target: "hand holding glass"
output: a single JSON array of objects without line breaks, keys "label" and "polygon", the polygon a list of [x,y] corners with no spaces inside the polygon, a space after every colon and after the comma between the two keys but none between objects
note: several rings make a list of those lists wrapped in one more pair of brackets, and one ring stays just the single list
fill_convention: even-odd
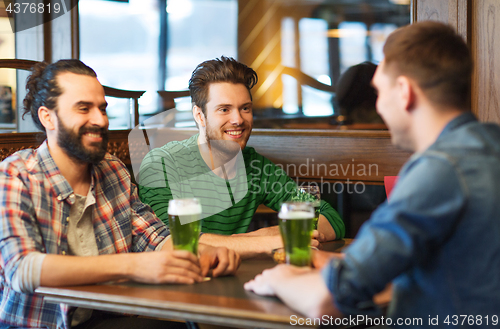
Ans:
[{"label": "hand holding glass", "polygon": [[194,199],[173,199],[169,201],[169,206],[168,210],[169,218],[169,227],[173,243],[174,250],[187,250],[198,256],[198,244],[201,227],[201,205],[198,199],[192,198]]}]

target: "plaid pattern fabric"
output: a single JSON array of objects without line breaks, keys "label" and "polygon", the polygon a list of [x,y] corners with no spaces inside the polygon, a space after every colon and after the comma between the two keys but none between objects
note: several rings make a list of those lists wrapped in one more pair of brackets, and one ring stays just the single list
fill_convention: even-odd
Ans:
[{"label": "plaid pattern fabric", "polygon": [[[14,291],[11,286],[11,281],[20,261],[29,253],[35,251],[51,254],[68,254],[67,228],[71,205],[76,201],[71,186],[61,174],[49,152],[46,140],[38,149],[20,151],[4,160],[0,165],[0,215],[1,219],[0,242],[1,259],[0,266],[0,322],[22,327],[68,328],[68,306],[45,302],[42,297],[35,294]],[[151,251],[169,234],[168,228],[154,215],[150,207],[142,203],[138,197],[136,187],[131,181],[129,173],[123,163],[115,157],[107,154],[104,160],[97,165],[91,167],[91,190],[96,200],[93,211],[93,220],[96,240],[100,254]]]}]

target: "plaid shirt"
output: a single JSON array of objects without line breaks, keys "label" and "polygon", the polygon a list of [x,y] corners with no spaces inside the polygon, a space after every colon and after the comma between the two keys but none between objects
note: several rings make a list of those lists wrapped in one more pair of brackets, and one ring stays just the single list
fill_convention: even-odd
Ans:
[{"label": "plaid shirt", "polygon": [[[0,242],[1,257],[0,268],[0,322],[22,327],[53,328],[69,328],[68,306],[46,302],[39,295],[14,291],[11,285],[13,276],[20,262],[28,253],[36,251],[49,254],[68,254],[67,232],[70,209],[75,200],[72,188],[61,174],[49,152],[46,141],[36,150],[25,150],[18,152],[4,160],[0,165],[0,213],[1,219]],[[135,185],[131,182],[130,175],[123,163],[113,156],[106,154],[105,159],[97,165],[91,167],[91,190],[97,202],[93,207],[93,223],[99,254],[110,254],[132,252],[153,251],[169,233],[168,229],[153,213],[150,207],[139,201]]]}]

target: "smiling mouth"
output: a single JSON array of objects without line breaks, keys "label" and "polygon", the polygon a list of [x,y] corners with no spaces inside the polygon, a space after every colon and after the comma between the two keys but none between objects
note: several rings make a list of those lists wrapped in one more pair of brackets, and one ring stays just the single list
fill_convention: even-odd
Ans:
[{"label": "smiling mouth", "polygon": [[100,138],[102,137],[100,133],[86,133],[83,135],[93,138]]},{"label": "smiling mouth", "polygon": [[241,137],[242,135],[244,130],[229,130],[227,131],[224,132],[232,137],[236,137],[234,138]]}]

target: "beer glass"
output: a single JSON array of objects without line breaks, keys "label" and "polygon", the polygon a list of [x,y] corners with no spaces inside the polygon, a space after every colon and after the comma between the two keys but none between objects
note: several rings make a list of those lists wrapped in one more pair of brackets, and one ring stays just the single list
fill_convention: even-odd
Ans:
[{"label": "beer glass", "polygon": [[201,213],[202,211],[200,201],[195,198],[190,199],[173,199],[169,201],[168,215],[169,227],[173,244],[174,250],[187,250],[198,256],[198,244],[201,227]]},{"label": "beer glass", "polygon": [[320,213],[321,196],[319,188],[317,185],[307,185],[305,186],[298,186],[296,191],[294,195],[292,196],[291,201],[302,202],[309,202],[313,204],[314,210],[315,215],[313,219],[313,229],[317,229],[318,222]]},{"label": "beer glass", "polygon": [[280,232],[282,237],[286,256],[286,263],[298,266],[311,266],[311,250],[310,246],[311,242],[313,228],[314,208],[310,202],[287,202],[282,204],[278,215]]}]

